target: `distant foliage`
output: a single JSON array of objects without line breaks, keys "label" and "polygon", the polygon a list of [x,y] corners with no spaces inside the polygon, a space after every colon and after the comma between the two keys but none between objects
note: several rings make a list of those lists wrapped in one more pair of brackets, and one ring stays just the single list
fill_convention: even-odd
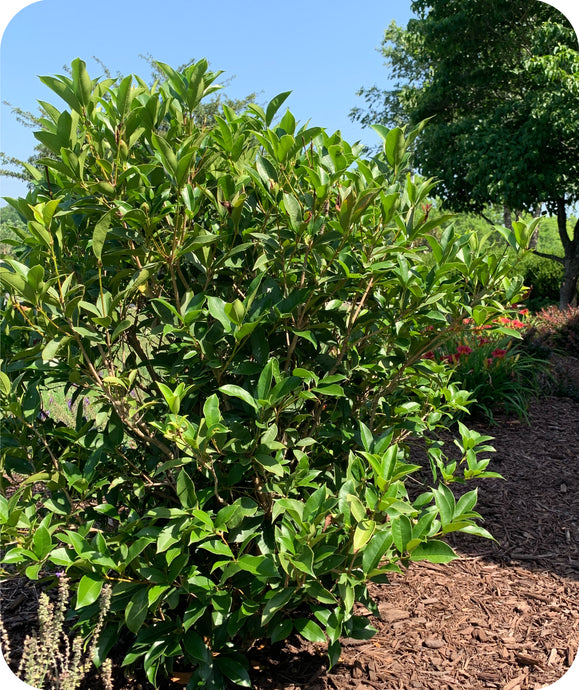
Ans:
[{"label": "distant foliage", "polygon": [[579,307],[569,307],[564,310],[559,310],[555,305],[544,309],[537,313],[532,321],[532,332],[533,340],[545,347],[568,354],[575,357],[579,357]]},{"label": "distant foliage", "polygon": [[15,244],[19,244],[19,240],[14,230],[15,227],[23,229],[26,226],[21,217],[15,209],[10,206],[5,206],[0,209],[0,254],[6,254],[11,251],[11,247]]},{"label": "distant foliage", "polygon": [[[443,537],[454,530],[490,538],[475,510],[476,489],[455,500],[447,483],[497,475],[489,470],[487,438],[460,426],[462,459],[449,462],[439,444],[429,448],[433,484],[411,502],[404,483],[419,467],[409,462],[406,440],[446,426],[469,405],[469,393],[451,381],[452,369],[423,355],[450,338],[465,318],[482,327],[520,297],[522,280],[511,276],[512,260],[488,252],[484,235],[433,230],[448,220],[427,218],[432,183],[409,174],[411,147],[420,130],[375,128],[383,141],[383,152],[369,160],[337,134],[297,123],[289,110],[276,120],[287,93],[239,114],[225,106],[212,127],[203,128],[194,116],[201,101],[216,90],[216,76],[202,60],[178,72],[159,62],[164,80],[153,87],[136,78],[91,80],[81,59],[73,62],[70,77],[41,78],[68,106],[44,105],[48,115],[36,137],[53,153],[29,169],[35,183],[27,198],[9,201],[27,223],[14,256],[1,262],[0,281],[9,298],[2,312],[0,391],[4,428],[2,451],[4,497],[0,497],[5,553],[1,562],[5,574],[15,569],[34,580],[64,568],[74,590],[72,620],[87,639],[98,629],[98,598],[106,585],[112,585],[110,610],[93,659],[100,666],[116,643],[125,646],[124,666],[141,665],[153,686],[178,667],[193,672],[187,688],[222,688],[228,683],[251,685],[245,651],[257,638],[276,643],[295,631],[310,641],[326,643],[332,665],[340,658],[340,637],[368,638],[375,630],[354,608],[357,601],[377,613],[366,587],[413,561],[447,562],[456,556]],[[53,390],[64,390],[72,414],[54,418],[49,400]],[[520,223],[508,238],[514,248],[526,244],[531,229]]]},{"label": "distant foliage", "polygon": [[519,265],[519,271],[525,283],[530,289],[528,303],[531,308],[536,309],[551,304],[558,303],[559,299],[559,289],[564,273],[563,265],[546,258],[529,253],[521,261]]},{"label": "distant foliage", "polygon": [[539,204],[558,219],[560,236],[566,260],[558,298],[560,307],[576,303],[579,274],[579,223],[570,228],[566,220],[579,198],[579,56],[576,33],[562,14],[548,3],[537,0],[413,0],[411,6],[415,14],[404,29],[393,23],[385,30],[382,52],[393,86],[386,91],[375,87],[360,90],[367,107],[353,111],[352,116],[363,124],[379,121],[385,124],[431,120],[417,143],[416,156],[421,174],[441,180],[437,191],[451,209],[481,213],[491,204],[508,207],[514,212],[533,212]]}]

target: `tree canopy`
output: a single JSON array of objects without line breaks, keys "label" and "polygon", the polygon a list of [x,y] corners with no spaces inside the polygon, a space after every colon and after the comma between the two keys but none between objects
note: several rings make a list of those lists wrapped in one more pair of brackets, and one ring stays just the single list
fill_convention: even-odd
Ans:
[{"label": "tree canopy", "polygon": [[455,210],[482,213],[489,203],[502,204],[515,211],[534,210],[542,205],[556,217],[564,250],[565,280],[561,293],[561,305],[576,301],[579,266],[579,226],[571,236],[567,228],[567,212],[579,199],[579,53],[573,28],[555,8],[537,0],[416,0],[411,4],[416,16],[405,28],[393,24],[386,30],[382,50],[392,77],[397,81],[392,89],[364,88],[359,92],[365,99],[367,108],[356,108],[351,116],[365,124],[378,121],[390,125],[432,119],[417,142],[417,158],[422,174],[440,179],[439,193],[447,205]]}]

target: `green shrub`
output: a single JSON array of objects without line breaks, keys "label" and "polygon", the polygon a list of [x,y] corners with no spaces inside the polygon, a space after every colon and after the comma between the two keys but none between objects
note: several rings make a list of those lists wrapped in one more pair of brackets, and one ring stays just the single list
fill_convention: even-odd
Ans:
[{"label": "green shrub", "polygon": [[541,257],[530,252],[520,260],[519,271],[522,276],[525,283],[530,289],[528,304],[532,309],[539,309],[546,305],[559,301],[559,295],[560,287],[563,281],[564,270],[563,265],[550,259]]},{"label": "green shrub", "polygon": [[[192,115],[202,98],[217,88],[204,60],[178,73],[161,63],[167,81],[149,89],[142,80],[91,81],[81,60],[75,60],[71,77],[42,78],[70,107],[45,106],[49,115],[37,136],[56,156],[42,161],[29,197],[10,202],[28,222],[17,259],[4,260],[0,278],[9,295],[2,321],[3,484],[16,489],[0,501],[6,572],[15,567],[32,580],[64,568],[73,585],[76,626],[89,637],[98,619],[98,597],[105,583],[112,584],[111,606],[94,661],[101,664],[116,641],[130,640],[125,665],[142,664],[152,684],[178,664],[194,672],[188,687],[222,687],[227,679],[246,687],[250,683],[244,652],[256,638],[278,641],[295,631],[312,641],[326,641],[332,664],[339,658],[339,636],[366,637],[373,631],[353,610],[357,600],[374,610],[366,586],[413,560],[449,561],[455,554],[440,538],[453,531],[490,536],[477,522],[475,490],[456,501],[444,482],[488,476],[485,439],[462,426],[463,462],[445,467],[439,447],[432,448],[433,486],[411,503],[404,479],[419,468],[408,462],[404,440],[449,423],[468,403],[468,393],[451,383],[449,367],[422,359],[425,353],[446,340],[466,317],[482,325],[518,296],[522,282],[506,277],[513,266],[486,253],[484,239],[468,233],[457,239],[451,226],[436,240],[422,209],[434,184],[408,175],[409,149],[419,130],[375,128],[384,140],[384,154],[364,161],[347,142],[316,127],[298,127],[289,110],[276,125],[274,119],[287,94],[238,116],[226,107],[212,129],[200,129]],[[76,417],[52,417],[49,399],[52,390],[66,390]],[[437,263],[426,264],[427,248]]]}]

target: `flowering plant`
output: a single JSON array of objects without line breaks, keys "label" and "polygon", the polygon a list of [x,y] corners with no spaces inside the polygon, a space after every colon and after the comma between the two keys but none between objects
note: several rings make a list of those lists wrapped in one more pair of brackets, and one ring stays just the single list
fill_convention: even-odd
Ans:
[{"label": "flowering plant", "polygon": [[566,310],[560,310],[554,305],[538,312],[530,321],[529,337],[536,344],[540,344],[550,350],[558,350],[579,358],[579,307],[568,306]]},{"label": "flowering plant", "polygon": [[472,318],[465,319],[461,327],[456,329],[455,336],[435,350],[426,353],[425,358],[446,363],[453,368],[453,381],[471,392],[474,401],[470,408],[471,414],[481,413],[492,421],[494,411],[499,410],[515,414],[527,420],[528,402],[538,391],[549,369],[548,357],[537,354],[531,355],[521,344],[521,338],[530,320],[529,309],[519,309],[514,314],[506,313],[489,323],[476,324]]}]

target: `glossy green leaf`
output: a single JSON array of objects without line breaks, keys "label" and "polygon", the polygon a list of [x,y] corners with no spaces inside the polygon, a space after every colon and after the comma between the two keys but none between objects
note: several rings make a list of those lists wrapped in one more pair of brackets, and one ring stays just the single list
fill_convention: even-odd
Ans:
[{"label": "glossy green leaf", "polygon": [[99,598],[104,582],[103,577],[95,574],[86,574],[81,579],[78,586],[76,607],[77,609],[94,603]]},{"label": "glossy green leaf", "polygon": [[261,625],[264,626],[271,620],[274,614],[288,603],[292,597],[296,589],[292,587],[288,587],[276,592],[266,601],[261,618]]},{"label": "glossy green leaf", "polygon": [[142,586],[132,596],[125,610],[125,621],[127,626],[132,633],[137,633],[143,624],[147,615],[148,609],[148,590],[146,586]]},{"label": "glossy green leaf", "polygon": [[277,173],[275,168],[270,161],[266,158],[258,154],[256,165],[257,170],[263,182],[269,186],[270,182],[277,182]]},{"label": "glossy green leaf", "polygon": [[92,83],[86,69],[86,63],[78,58],[71,62],[74,92],[82,106],[86,106],[90,101],[92,90]]},{"label": "glossy green leaf", "polygon": [[259,410],[259,405],[258,403],[249,392],[238,386],[229,384],[220,387],[219,390],[228,396],[237,398],[241,400],[250,406],[257,411]]},{"label": "glossy green leaf", "polygon": [[104,244],[111,224],[115,214],[115,210],[110,210],[105,213],[96,224],[93,232],[92,243],[92,249],[95,256],[98,260],[101,260]]},{"label": "glossy green leaf", "polygon": [[374,532],[372,538],[366,546],[363,553],[362,562],[365,572],[370,572],[377,568],[381,560],[393,542],[392,534],[389,531],[383,530]]},{"label": "glossy green leaf", "polygon": [[65,345],[73,339],[69,336],[64,336],[55,338],[48,342],[43,349],[41,354],[43,362],[47,362],[53,359],[56,355],[59,350]]},{"label": "glossy green leaf", "polygon": [[408,542],[412,539],[412,525],[409,519],[406,515],[400,515],[392,520],[391,525],[393,541],[396,547],[400,553],[405,553]]},{"label": "glossy green leaf", "polygon": [[361,520],[357,525],[354,534],[353,545],[355,553],[359,551],[369,542],[372,537],[376,527],[376,522],[372,520]]},{"label": "glossy green leaf", "polygon": [[457,556],[449,545],[439,540],[434,539],[424,543],[419,544],[410,554],[410,559],[413,561],[427,560],[433,563],[447,563],[457,558]]},{"label": "glossy green leaf", "polygon": [[50,553],[53,545],[51,535],[47,528],[42,525],[35,530],[33,537],[33,549],[38,558],[43,559]]},{"label": "glossy green leaf", "polygon": [[11,391],[11,382],[8,376],[2,371],[0,371],[0,391],[4,396],[9,396]]},{"label": "glossy green leaf", "polygon": [[243,687],[251,687],[251,680],[247,668],[239,661],[228,656],[221,655],[216,658],[216,664],[220,671],[230,680],[237,685]]},{"label": "glossy green leaf", "polygon": [[162,163],[165,168],[173,177],[177,178],[178,166],[178,161],[175,153],[171,146],[165,138],[156,134],[152,134],[152,138],[153,144],[159,153]]},{"label": "glossy green leaf", "polygon": [[115,342],[119,335],[128,329],[133,325],[133,321],[128,319],[124,319],[116,325],[111,336],[111,342]]},{"label": "glossy green leaf", "polygon": [[274,97],[268,104],[266,110],[266,125],[269,127],[271,124],[275,115],[281,106],[287,99],[291,93],[291,91],[286,91],[288,92],[283,92]]},{"label": "glossy green leaf", "polygon": [[179,473],[177,480],[177,493],[180,502],[183,508],[192,508],[197,507],[198,503],[194,483],[192,479],[184,468]]},{"label": "glossy green leaf", "polygon": [[320,626],[314,621],[310,619],[301,618],[297,618],[294,622],[295,629],[302,637],[311,642],[326,643],[326,637]]},{"label": "glossy green leaf", "polygon": [[274,644],[287,638],[291,633],[293,629],[293,623],[290,619],[286,618],[285,619],[281,619],[271,626],[270,638],[273,645]]},{"label": "glossy green leaf", "polygon": [[313,387],[311,390],[315,393],[317,393],[321,395],[325,395],[335,397],[345,397],[345,393],[342,387],[336,384],[333,384],[325,386]]}]

